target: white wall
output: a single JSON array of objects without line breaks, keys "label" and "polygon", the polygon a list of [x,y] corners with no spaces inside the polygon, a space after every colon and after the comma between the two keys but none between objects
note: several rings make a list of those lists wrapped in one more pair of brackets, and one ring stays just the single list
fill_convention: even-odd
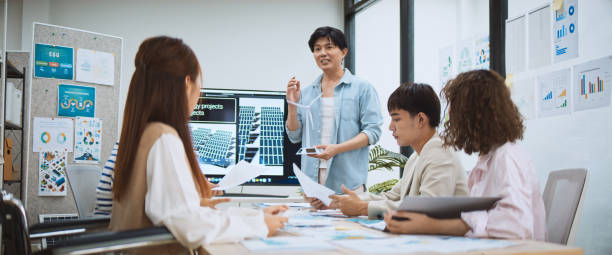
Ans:
[{"label": "white wall", "polygon": [[[585,254],[612,254],[612,206],[610,182],[612,178],[612,159],[610,151],[612,144],[612,106],[602,108],[577,112],[562,116],[527,120],[524,144],[530,153],[538,173],[542,187],[550,170],[581,167],[588,168],[590,176],[579,226],[575,245],[585,249]],[[612,1],[606,0],[590,0],[588,1],[578,1],[579,57],[575,59],[547,66],[515,75],[515,80],[528,78],[555,71],[601,57],[612,55],[612,32],[609,27],[612,22],[612,16],[609,11],[612,10]],[[536,1],[518,0],[509,2],[509,18],[525,13],[550,1],[540,0]]]},{"label": "white wall", "polygon": [[[376,88],[379,98],[383,120],[382,132],[378,144],[387,149],[392,151],[399,152],[399,146],[388,129],[391,119],[388,113],[387,106],[387,101],[392,92],[400,85],[399,38],[399,0],[384,0],[378,2],[366,9],[356,15],[355,20],[355,64],[355,74],[367,80]],[[370,172],[367,185],[368,187],[374,184],[393,178],[399,178],[399,170],[396,169],[391,172],[383,170]]]},{"label": "white wall", "polygon": [[310,83],[320,72],[315,63],[307,44],[310,35],[317,27],[327,25],[343,29],[343,5],[341,0],[311,0],[307,1],[293,0],[213,0],[203,1],[193,0],[175,1],[153,0],[139,0],[121,1],[117,0],[95,1],[60,0],[23,0],[23,20],[22,45],[25,50],[31,50],[31,21],[38,21],[123,37],[124,43],[120,106],[122,110],[134,66],[133,61],[139,45],[146,38],[158,35],[168,35],[182,38],[195,51],[203,68],[205,87],[246,89],[283,90],[289,77],[293,73],[306,84]]}]

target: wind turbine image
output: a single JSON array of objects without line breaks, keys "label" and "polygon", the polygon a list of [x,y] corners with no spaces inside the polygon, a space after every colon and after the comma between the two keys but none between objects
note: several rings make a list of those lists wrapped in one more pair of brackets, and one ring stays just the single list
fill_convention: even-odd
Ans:
[{"label": "wind turbine image", "polygon": [[321,94],[315,98],[307,105],[301,104],[287,100],[287,104],[288,103],[297,107],[301,109],[306,112],[306,123],[304,126],[304,141],[302,141],[302,147],[297,151],[296,155],[311,154],[318,154],[323,153],[321,149],[315,147],[311,147],[310,142],[310,130],[313,125],[311,107],[317,100],[321,98]]}]

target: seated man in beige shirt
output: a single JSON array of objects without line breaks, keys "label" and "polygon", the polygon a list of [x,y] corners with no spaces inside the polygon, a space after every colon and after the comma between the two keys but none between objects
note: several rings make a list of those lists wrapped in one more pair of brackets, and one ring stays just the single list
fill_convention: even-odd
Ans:
[{"label": "seated man in beige shirt", "polygon": [[344,195],[331,195],[332,200],[332,207],[339,208],[345,214],[349,216],[367,215],[371,218],[382,218],[384,212],[397,209],[403,197],[408,196],[464,196],[468,194],[466,174],[452,151],[448,148],[443,148],[443,142],[437,134],[436,129],[440,122],[440,101],[431,86],[426,84],[420,84],[404,83],[392,93],[388,101],[388,110],[392,119],[389,128],[400,146],[411,146],[415,151],[405,164],[403,178],[388,191],[378,194],[369,193],[359,194],[347,189],[343,186]]}]

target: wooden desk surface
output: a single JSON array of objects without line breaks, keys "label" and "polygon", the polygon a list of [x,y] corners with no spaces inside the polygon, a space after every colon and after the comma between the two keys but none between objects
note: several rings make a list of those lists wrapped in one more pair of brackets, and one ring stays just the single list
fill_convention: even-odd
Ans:
[{"label": "wooden desk surface", "polygon": [[[540,255],[547,254],[570,255],[582,255],[583,251],[581,248],[569,247],[552,243],[541,242],[529,240],[514,240],[517,245],[503,248],[483,250],[461,253],[451,253],[449,254],[468,255],[484,255],[488,254],[495,255]],[[233,244],[218,244],[210,245],[203,248],[211,255],[242,254],[255,254],[259,255],[274,254],[299,254],[310,255],[314,254],[321,255],[332,255],[365,254],[356,250],[339,247],[335,250],[311,251],[313,250],[297,251],[293,250],[289,251],[267,252],[251,252],[240,243]],[[372,229],[366,228],[354,222],[342,221],[338,221],[335,226],[359,228],[368,231],[377,231]],[[279,236],[295,236],[296,234],[285,232],[280,232]],[[432,254],[430,253],[391,253],[394,254]]]}]

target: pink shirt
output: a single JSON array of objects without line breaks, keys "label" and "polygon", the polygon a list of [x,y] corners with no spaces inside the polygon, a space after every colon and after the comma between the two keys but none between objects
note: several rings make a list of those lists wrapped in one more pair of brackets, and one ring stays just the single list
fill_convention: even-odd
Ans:
[{"label": "pink shirt", "polygon": [[503,197],[497,203],[493,209],[486,211],[477,211],[466,213],[462,213],[461,217],[472,229],[465,234],[470,237],[516,239],[532,239],[540,241],[545,241],[546,230],[545,210],[537,177],[530,159],[521,146],[514,143],[507,143],[485,155],[480,156],[479,161],[469,175],[468,186],[470,190],[470,196],[477,197],[483,196],[494,197]]}]

